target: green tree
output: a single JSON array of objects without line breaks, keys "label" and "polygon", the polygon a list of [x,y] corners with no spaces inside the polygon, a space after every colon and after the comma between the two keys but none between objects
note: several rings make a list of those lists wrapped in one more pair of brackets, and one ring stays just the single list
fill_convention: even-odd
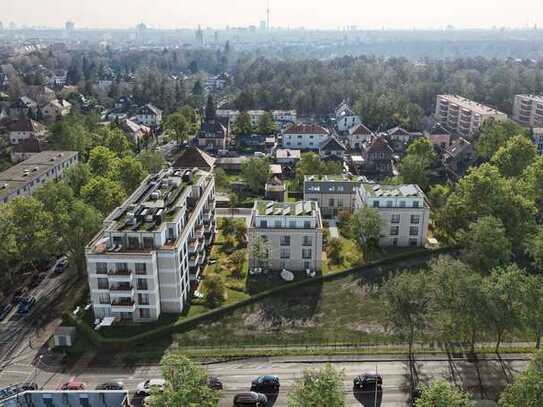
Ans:
[{"label": "green tree", "polygon": [[543,276],[527,274],[524,279],[524,294],[522,297],[522,310],[524,323],[534,335],[536,339],[536,348],[540,350],[541,338],[543,334]]},{"label": "green tree", "polygon": [[526,237],[525,243],[526,253],[532,258],[534,266],[539,269],[543,269],[543,226],[539,225],[535,233],[530,235]]},{"label": "green tree", "polygon": [[132,153],[132,145],[130,141],[126,135],[121,129],[116,127],[110,128],[101,128],[101,134],[103,146],[114,152],[118,157],[122,157],[128,154]]},{"label": "green tree", "polygon": [[543,213],[543,157],[538,157],[532,164],[527,167],[518,181],[513,184],[518,194],[524,196],[532,202],[534,202],[540,213]]},{"label": "green tree", "polygon": [[202,287],[205,297],[206,304],[211,308],[216,308],[223,304],[225,300],[225,286],[223,278],[219,274],[213,273],[209,273],[205,278],[202,283]]},{"label": "green tree", "polygon": [[48,138],[49,148],[59,150],[63,150],[78,151],[83,159],[85,159],[92,144],[92,137],[82,118],[76,114],[72,114],[61,120],[56,122],[51,126]]},{"label": "green tree", "polygon": [[383,219],[376,209],[367,207],[363,207],[354,212],[352,220],[352,229],[354,234],[363,247],[370,248],[374,248],[378,246],[381,229],[384,223]]},{"label": "green tree", "polygon": [[491,161],[499,170],[504,177],[519,177],[523,172],[535,159],[537,155],[535,144],[527,136],[516,136],[512,138],[494,154]]},{"label": "green tree", "polygon": [[257,126],[257,130],[258,134],[265,135],[271,135],[276,133],[277,129],[275,122],[271,113],[269,112],[264,112],[264,114],[259,118]]},{"label": "green tree", "polygon": [[336,370],[332,365],[328,364],[320,370],[306,370],[302,376],[296,380],[293,391],[289,394],[288,407],[304,407],[308,406],[315,407],[341,407],[345,406],[345,397],[343,389],[343,383],[344,375],[343,371]]},{"label": "green tree", "polygon": [[245,245],[247,232],[247,226],[245,222],[239,222],[234,225],[235,230],[234,232],[234,236],[237,242],[238,242],[238,246],[242,246]]},{"label": "green tree", "polygon": [[250,190],[256,194],[261,193],[265,190],[265,185],[270,175],[270,168],[268,160],[264,158],[253,157],[242,163],[241,170],[241,178],[247,183]]},{"label": "green tree", "polygon": [[215,180],[215,184],[218,190],[223,191],[228,188],[228,179],[225,171],[221,168],[215,168],[214,170]]},{"label": "green tree", "polygon": [[87,203],[93,206],[102,213],[102,215],[106,216],[114,209],[122,203],[126,196],[126,192],[119,183],[104,177],[98,176],[93,178],[81,189],[81,198]]},{"label": "green tree", "polygon": [[327,257],[332,260],[333,264],[340,264],[342,260],[342,244],[341,239],[337,238],[331,238],[328,242],[326,247]]},{"label": "green tree", "polygon": [[112,177],[114,174],[117,166],[118,160],[117,155],[111,150],[106,147],[102,146],[98,146],[91,150],[89,156],[88,164],[93,174],[97,176],[108,177]]},{"label": "green tree", "polygon": [[401,179],[403,183],[412,184],[417,184],[422,188],[426,189],[429,183],[430,169],[437,157],[432,142],[427,138],[418,138],[409,145],[406,156],[401,160],[400,169]]},{"label": "green tree", "polygon": [[222,232],[225,237],[229,236],[233,236],[236,232],[236,223],[234,219],[233,218],[223,217],[222,220],[222,224],[221,226]]},{"label": "green tree", "polygon": [[148,149],[145,149],[138,154],[137,158],[141,163],[146,172],[151,174],[155,174],[159,172],[163,169],[166,164],[166,161],[163,154],[160,151]]},{"label": "green tree", "polygon": [[117,161],[116,173],[119,181],[125,190],[130,193],[136,189],[147,175],[147,174],[141,162],[135,158],[131,156],[126,156],[121,159]]},{"label": "green tree", "polygon": [[243,266],[245,262],[246,255],[244,250],[238,250],[236,251],[230,255],[229,260],[232,266],[232,270],[231,274],[234,278],[238,278],[238,279],[242,277],[242,272]]},{"label": "green tree", "polygon": [[293,184],[298,190],[302,189],[305,176],[315,176],[320,177],[324,175],[336,175],[342,173],[342,166],[339,162],[329,161],[328,162],[321,160],[319,155],[315,153],[303,153],[300,160],[296,166],[296,177]]},{"label": "green tree", "polygon": [[184,114],[178,111],[171,114],[166,118],[164,125],[165,130],[171,135],[173,135],[178,146],[183,142],[187,141],[189,137],[189,129],[190,127]]},{"label": "green tree", "polygon": [[75,166],[70,167],[66,170],[64,179],[67,184],[71,187],[75,195],[79,196],[82,188],[87,184],[92,177],[92,173],[90,168],[88,164],[84,163],[80,163]]},{"label": "green tree", "polygon": [[245,136],[253,134],[253,128],[251,122],[251,118],[247,112],[241,112],[234,121],[233,128],[233,133],[238,136]]},{"label": "green tree", "polygon": [[467,232],[461,232],[457,240],[460,242],[463,248],[463,256],[466,262],[480,272],[488,272],[495,267],[509,263],[512,255],[512,246],[502,222],[498,219],[492,216],[485,216],[470,225]]},{"label": "green tree", "polygon": [[161,392],[157,391],[152,393],[151,400],[151,407],[158,407],[185,406],[188,407],[214,407],[218,406],[219,398],[219,393],[211,389],[208,385],[208,375],[204,370],[185,356],[178,352],[168,352],[162,359],[160,365],[162,375],[166,381],[165,390]]},{"label": "green tree", "polygon": [[481,157],[488,160],[503,146],[507,143],[508,140],[517,135],[526,135],[526,130],[517,124],[511,121],[498,122],[494,121],[491,121],[484,123],[480,130],[478,139],[475,146],[478,153]]},{"label": "green tree", "polygon": [[424,386],[422,389],[421,397],[417,400],[415,406],[418,407],[472,407],[472,402],[468,394],[458,389],[453,387],[445,381],[441,380],[439,381],[433,382],[431,386]]},{"label": "green tree", "polygon": [[271,249],[269,244],[266,240],[261,237],[256,237],[249,241],[249,254],[250,266],[252,269],[257,268],[261,268],[265,270],[269,268],[269,264]]},{"label": "green tree", "polygon": [[506,387],[499,400],[499,407],[537,407],[543,405],[543,352],[540,351],[536,353],[527,370],[517,376],[514,382]]},{"label": "green tree", "polygon": [[430,304],[430,293],[428,289],[427,279],[421,272],[417,273],[412,273],[405,271],[393,277],[386,282],[382,289],[381,296],[383,303],[386,317],[394,329],[400,336],[408,341],[409,347],[409,355],[412,355],[412,347],[418,331],[420,331],[425,327]]}]

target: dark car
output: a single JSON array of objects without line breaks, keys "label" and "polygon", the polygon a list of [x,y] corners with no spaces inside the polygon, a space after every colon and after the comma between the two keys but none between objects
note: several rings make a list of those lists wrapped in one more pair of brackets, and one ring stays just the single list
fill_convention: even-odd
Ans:
[{"label": "dark car", "polygon": [[107,382],[96,386],[96,390],[124,390],[124,383],[120,382]]},{"label": "dark car", "polygon": [[355,377],[353,380],[353,384],[355,389],[363,391],[369,390],[373,390],[373,391],[382,389],[382,376],[378,374],[373,374],[369,373],[368,375],[367,373]]},{"label": "dark car", "polygon": [[68,266],[69,264],[69,263],[66,257],[62,257],[57,263],[55,267],[54,272],[59,274],[64,272]]},{"label": "dark car", "polygon": [[0,321],[4,320],[12,309],[13,307],[14,306],[10,303],[9,303],[1,307],[0,308]]},{"label": "dark car", "polygon": [[31,382],[21,383],[20,387],[22,391],[33,391],[38,390],[38,385],[35,383]]},{"label": "dark car", "polygon": [[264,375],[266,376],[261,376],[256,379],[252,381],[251,387],[251,391],[262,393],[277,393],[279,390],[280,384],[278,376],[272,375]]},{"label": "dark car", "polygon": [[266,395],[259,393],[250,391],[252,392],[241,393],[237,394],[234,398],[233,403],[233,407],[263,407],[267,404],[268,400]]},{"label": "dark car", "polygon": [[24,314],[28,313],[36,302],[36,298],[32,296],[23,299],[18,303],[17,312],[17,313],[22,314]]},{"label": "dark car", "polygon": [[215,376],[209,376],[208,379],[208,385],[211,389],[216,390],[222,390],[223,388],[223,384],[219,377]]}]

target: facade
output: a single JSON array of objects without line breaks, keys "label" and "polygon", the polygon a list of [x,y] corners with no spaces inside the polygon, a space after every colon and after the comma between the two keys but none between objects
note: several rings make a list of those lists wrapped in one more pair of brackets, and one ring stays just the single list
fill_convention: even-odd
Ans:
[{"label": "facade", "polygon": [[[296,110],[273,110],[269,113],[271,113],[273,119],[278,126],[281,126],[286,123],[295,123],[297,119],[297,114]],[[219,118],[228,118],[232,122],[236,120],[240,113],[240,111],[236,110],[220,109],[216,109],[216,116]],[[266,112],[263,110],[248,110],[247,113],[249,116],[253,127],[257,127],[261,116]]]},{"label": "facade", "polygon": [[401,127],[398,126],[390,129],[386,132],[386,136],[389,142],[394,142],[399,143],[406,144],[410,142],[414,139],[418,137],[422,136],[422,134],[418,132],[410,132]]},{"label": "facade", "polygon": [[543,96],[529,95],[516,95],[514,101],[512,119],[522,125],[528,127],[543,127]]},{"label": "facade", "polygon": [[376,209],[383,220],[379,242],[380,246],[415,247],[422,246],[426,243],[430,214],[430,209],[426,202],[425,195],[417,185],[382,185],[365,183],[357,190],[356,203],[356,208],[368,207]]},{"label": "facade", "polygon": [[25,160],[29,159],[31,156],[46,150],[47,143],[37,138],[30,138],[24,140],[13,146],[10,150],[10,158],[13,163],[18,163]]},{"label": "facade", "polygon": [[49,407],[53,406],[74,407],[130,407],[129,395],[127,390],[115,390],[101,391],[83,390],[79,391],[55,390],[37,390],[35,391],[24,391],[2,401],[4,407]]},{"label": "facade", "polygon": [[205,120],[202,124],[197,136],[197,141],[198,147],[204,150],[211,151],[225,150],[228,142],[228,132],[226,128],[217,120]]},{"label": "facade", "polygon": [[86,247],[86,257],[91,300],[96,318],[112,317],[137,322],[155,321],[163,313],[182,313],[189,296],[191,284],[198,281],[215,233],[215,192],[214,179],[211,173],[196,169],[176,169],[170,168],[146,179],[142,184],[122,205],[106,218],[103,229]]},{"label": "facade", "polygon": [[329,218],[333,218],[341,211],[353,212],[355,206],[357,190],[363,181],[363,177],[340,175],[326,175],[321,177],[315,176],[306,176],[304,180],[304,200],[317,202],[323,217]]},{"label": "facade", "polygon": [[337,140],[333,135],[325,139],[319,148],[319,154],[322,159],[330,159],[343,160],[345,156],[347,150],[345,146]]},{"label": "facade", "polygon": [[534,143],[535,143],[538,155],[543,155],[543,128],[534,128],[533,131],[533,135]]},{"label": "facade", "polygon": [[162,111],[153,105],[148,103],[147,105],[143,106],[138,109],[134,119],[137,123],[153,128],[160,127],[162,120]]},{"label": "facade", "polygon": [[[317,202],[303,201],[295,203],[281,203],[270,201],[256,201],[252,212],[248,230],[249,248],[249,265],[251,269],[262,267],[274,271],[280,271],[284,269],[291,271],[306,271],[317,272],[321,270],[322,245],[322,220]],[[269,254],[267,259],[255,258],[252,248],[258,239],[265,244]],[[263,260],[267,264],[262,264]]]},{"label": "facade", "polygon": [[394,152],[387,141],[383,136],[379,136],[372,141],[363,152],[364,164],[364,171],[377,174],[389,175],[393,173],[393,156]]},{"label": "facade", "polygon": [[78,153],[74,151],[45,151],[34,154],[23,162],[19,163],[0,173],[0,204],[5,203],[18,196],[24,196],[32,194],[37,188],[47,181],[61,178],[66,170],[78,163]]},{"label": "facade", "polygon": [[15,145],[19,144],[25,140],[32,139],[43,139],[45,136],[47,131],[46,127],[41,124],[40,123],[28,118],[24,118],[16,121],[9,127],[9,132],[8,137],[11,145]]},{"label": "facade", "polygon": [[495,109],[457,95],[438,95],[437,98],[435,113],[435,119],[452,132],[460,135],[466,138],[471,138],[487,120],[491,120],[502,121],[507,119],[507,115]]},{"label": "facade", "polygon": [[120,122],[120,126],[123,131],[126,135],[131,141],[132,143],[136,144],[143,139],[151,134],[151,129],[145,125],[141,125],[132,120],[128,119],[125,119]]},{"label": "facade", "polygon": [[349,134],[347,136],[348,145],[351,150],[359,150],[363,148],[366,144],[370,143],[375,138],[375,134],[364,125],[365,124],[360,123],[349,130]]},{"label": "facade", "polygon": [[335,113],[336,125],[338,132],[345,132],[356,126],[361,122],[359,117],[356,115],[345,101],[344,101],[336,108]]},{"label": "facade", "polygon": [[301,154],[300,150],[286,149],[277,149],[275,152],[275,160],[278,164],[287,165],[295,165],[301,158]]},{"label": "facade", "polygon": [[50,102],[44,106],[41,110],[43,116],[46,121],[51,122],[56,120],[61,117],[63,117],[69,114],[71,110],[72,105],[67,101],[63,99],[55,99]]},{"label": "facade", "polygon": [[310,150],[314,150],[318,151],[321,144],[328,138],[330,134],[328,130],[321,126],[312,124],[297,124],[290,127],[284,131],[282,141],[282,147],[287,149]]}]

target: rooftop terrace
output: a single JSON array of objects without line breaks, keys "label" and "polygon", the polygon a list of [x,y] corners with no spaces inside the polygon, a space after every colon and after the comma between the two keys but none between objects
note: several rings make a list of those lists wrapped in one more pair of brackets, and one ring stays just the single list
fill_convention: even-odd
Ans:
[{"label": "rooftop terrace", "polygon": [[294,203],[286,203],[270,201],[258,201],[254,204],[258,216],[287,216],[291,217],[298,216],[315,216],[318,209],[316,202],[310,201],[301,201]]},{"label": "rooftop terrace", "polygon": [[370,197],[411,197],[411,198],[415,197],[424,198],[424,194],[418,185],[411,184],[401,185],[391,185],[369,184],[362,184],[362,186],[366,192]]}]

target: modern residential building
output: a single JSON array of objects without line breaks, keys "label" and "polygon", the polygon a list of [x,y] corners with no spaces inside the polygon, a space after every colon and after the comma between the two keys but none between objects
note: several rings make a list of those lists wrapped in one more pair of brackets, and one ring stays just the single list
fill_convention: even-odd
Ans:
[{"label": "modern residential building", "polygon": [[533,131],[533,139],[536,146],[538,155],[543,155],[543,128],[534,128]]},{"label": "modern residential building", "polygon": [[282,147],[288,149],[311,150],[319,150],[320,145],[328,138],[330,134],[328,130],[320,125],[310,124],[302,124],[304,123],[294,125],[285,130],[282,137]]},{"label": "modern residential building", "polygon": [[303,189],[304,193],[304,200],[317,202],[323,217],[328,218],[332,218],[342,211],[352,212],[355,206],[357,191],[361,184],[366,178],[359,176],[335,175],[315,176],[305,176]]},{"label": "modern residential building", "polygon": [[61,178],[66,170],[78,163],[78,152],[72,151],[44,151],[32,155],[31,157],[24,161],[11,167],[0,173],[0,204],[5,203],[18,196],[23,196],[32,194],[37,188],[47,181]]},{"label": "modern residential building", "polygon": [[138,109],[134,119],[137,123],[153,128],[160,127],[162,120],[162,111],[153,105],[148,103],[147,105],[143,106]]},{"label": "modern residential building", "polygon": [[213,174],[197,169],[177,169],[169,168],[153,176],[149,176],[135,192],[118,208],[105,219],[103,229],[89,244],[86,249],[88,278],[95,319],[110,317],[137,322],[155,321],[162,313],[180,313],[184,310],[190,294],[191,285],[198,281],[215,233],[215,188]]},{"label": "modern residential building", "polygon": [[78,391],[72,390],[36,390],[34,391],[24,391],[6,399],[0,401],[4,407],[49,407],[53,406],[74,407],[130,407],[129,395],[127,390],[109,390],[105,391],[97,390],[82,390]]},{"label": "modern residential building", "polygon": [[498,121],[502,121],[507,119],[507,115],[495,109],[457,95],[437,95],[435,114],[435,119],[452,132],[467,138],[472,138],[485,121],[492,119]]},{"label": "modern residential building", "polygon": [[[253,208],[248,230],[249,250],[249,265],[251,269],[264,268],[274,271],[280,271],[284,269],[291,271],[302,271],[317,272],[321,270],[322,241],[322,221],[320,211],[317,202],[303,201],[295,203],[282,203],[270,201],[256,201]],[[256,241],[264,242],[267,247],[268,254],[267,258],[255,257],[255,252],[252,248]]]},{"label": "modern residential building", "polygon": [[369,207],[377,210],[383,220],[379,242],[381,246],[415,247],[424,245],[427,237],[430,214],[430,209],[426,201],[423,191],[416,185],[383,185],[363,183],[359,189],[356,198],[356,208]]},{"label": "modern residential building", "polygon": [[543,127],[543,96],[531,95],[524,94],[522,95],[516,95],[514,99],[513,112],[512,119],[522,125],[528,127]]}]

